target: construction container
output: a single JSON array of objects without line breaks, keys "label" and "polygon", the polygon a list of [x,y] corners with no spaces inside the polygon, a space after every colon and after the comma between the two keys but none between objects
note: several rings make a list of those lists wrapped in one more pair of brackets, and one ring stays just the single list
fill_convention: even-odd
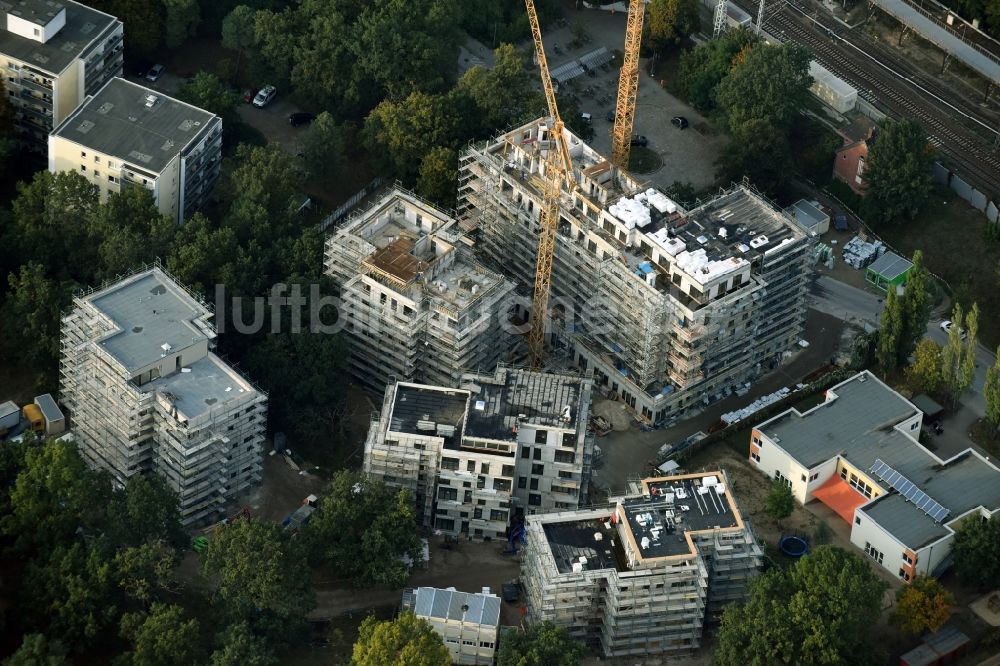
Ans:
[{"label": "construction container", "polygon": [[6,434],[11,429],[18,425],[20,418],[20,411],[17,405],[12,401],[8,401],[0,404],[0,435]]},{"label": "construction container", "polygon": [[45,429],[45,421],[41,409],[33,403],[24,405],[22,412],[24,417],[29,423],[29,427],[33,432],[44,433]]},{"label": "construction container", "polygon": [[34,398],[34,403],[40,410],[45,422],[45,427],[44,431],[47,436],[55,436],[63,433],[66,429],[65,417],[55,401],[50,394],[44,394]]}]

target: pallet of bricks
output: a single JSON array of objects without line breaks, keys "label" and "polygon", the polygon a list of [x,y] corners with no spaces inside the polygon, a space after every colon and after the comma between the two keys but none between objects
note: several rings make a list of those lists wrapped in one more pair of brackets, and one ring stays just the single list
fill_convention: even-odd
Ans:
[{"label": "pallet of bricks", "polygon": [[881,241],[877,241],[870,243],[863,240],[859,236],[855,236],[843,246],[843,256],[844,262],[856,269],[861,269],[866,267],[884,254],[887,248]]}]

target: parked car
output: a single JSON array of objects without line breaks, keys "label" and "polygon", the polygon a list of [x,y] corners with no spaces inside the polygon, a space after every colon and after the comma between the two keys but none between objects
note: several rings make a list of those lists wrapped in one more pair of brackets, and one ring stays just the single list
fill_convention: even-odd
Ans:
[{"label": "parked car", "polygon": [[[949,333],[953,325],[953,322],[949,320],[945,320],[940,323],[940,327],[945,333]],[[959,331],[961,339],[965,340],[967,337],[967,332],[963,329],[960,328]]]},{"label": "parked car", "polygon": [[275,87],[271,85],[267,85],[259,91],[253,99],[253,104],[255,107],[262,108],[268,104],[275,96],[277,91]]},{"label": "parked car", "polygon": [[244,90],[243,93],[243,101],[249,104],[253,101],[258,92],[257,88],[252,87]]},{"label": "parked car", "polygon": [[160,64],[155,64],[146,72],[144,77],[146,81],[152,82],[154,83],[159,80],[165,71],[165,67]]},{"label": "parked car", "polygon": [[606,118],[608,122],[614,122],[615,118],[615,109],[609,109],[606,115]]},{"label": "parked car", "polygon": [[315,114],[304,112],[296,112],[288,115],[288,121],[293,127],[297,127],[310,124],[316,118]]},{"label": "parked car", "polygon": [[648,145],[648,139],[643,135],[634,135],[631,141],[631,146],[642,146],[644,147]]},{"label": "parked car", "polygon": [[592,116],[590,113],[586,112],[582,112],[581,115],[581,120],[586,123],[590,124],[592,121]]},{"label": "parked car", "polygon": [[685,117],[681,116],[676,116],[672,118],[671,123],[676,127],[681,130],[686,129],[689,125],[688,121]]}]

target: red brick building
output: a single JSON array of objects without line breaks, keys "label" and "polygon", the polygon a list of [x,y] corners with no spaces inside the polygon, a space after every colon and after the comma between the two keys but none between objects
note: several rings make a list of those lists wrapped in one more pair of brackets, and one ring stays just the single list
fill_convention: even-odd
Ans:
[{"label": "red brick building", "polygon": [[847,126],[837,131],[842,138],[844,144],[837,150],[833,170],[834,177],[846,183],[859,195],[863,195],[865,187],[864,175],[869,148],[875,137],[875,123],[867,117],[860,116]]}]

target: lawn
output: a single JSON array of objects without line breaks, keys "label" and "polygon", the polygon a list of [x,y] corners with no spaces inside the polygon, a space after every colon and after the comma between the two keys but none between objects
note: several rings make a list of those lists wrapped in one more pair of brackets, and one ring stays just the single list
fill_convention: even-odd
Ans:
[{"label": "lawn", "polygon": [[894,249],[908,257],[917,249],[922,250],[927,268],[945,282],[952,298],[967,308],[974,302],[978,303],[980,310],[979,340],[988,347],[993,348],[1000,344],[1000,293],[997,269],[1000,258],[1000,242],[987,240],[985,234],[988,221],[983,214],[973,208],[950,191],[938,188],[914,221],[880,228],[875,232]]}]

